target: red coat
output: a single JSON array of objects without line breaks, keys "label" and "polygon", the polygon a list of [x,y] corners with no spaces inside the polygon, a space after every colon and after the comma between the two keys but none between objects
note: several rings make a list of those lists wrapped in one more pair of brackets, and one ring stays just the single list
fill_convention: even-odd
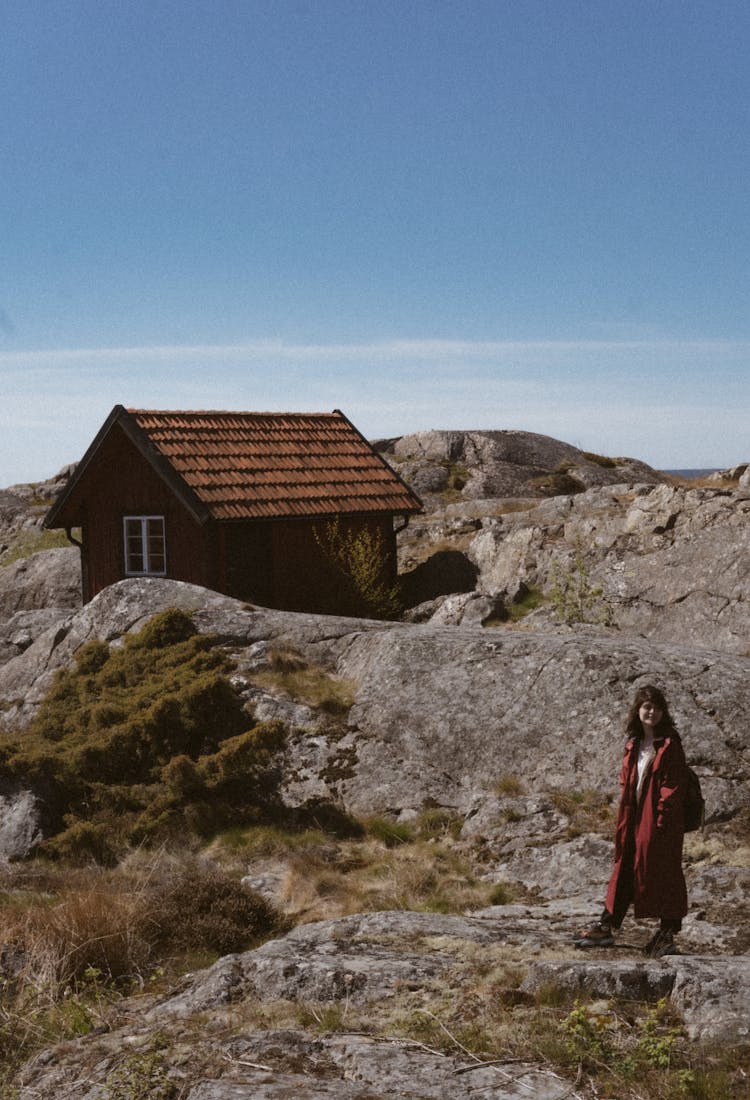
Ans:
[{"label": "red coat", "polygon": [[667,737],[655,739],[655,756],[646,779],[639,804],[635,804],[639,737],[627,742],[620,777],[622,791],[617,817],[615,837],[615,862],[606,897],[606,908],[612,913],[618,880],[623,864],[623,855],[629,830],[633,829],[635,838],[633,907],[635,918],[652,917],[680,920],[687,912],[687,895],[682,866],[682,850],[684,834],[684,801],[686,786],[686,762],[679,735],[673,730]]}]

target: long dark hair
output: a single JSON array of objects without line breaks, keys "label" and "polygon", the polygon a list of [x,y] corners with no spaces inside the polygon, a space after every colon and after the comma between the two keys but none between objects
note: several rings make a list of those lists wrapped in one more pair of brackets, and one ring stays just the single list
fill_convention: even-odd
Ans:
[{"label": "long dark hair", "polygon": [[667,701],[661,690],[652,685],[644,685],[637,690],[626,720],[626,734],[630,738],[643,736],[643,731],[639,716],[640,707],[645,702],[650,702],[661,710],[662,714],[659,722],[654,731],[656,736],[663,737],[676,732],[676,728],[669,712]]}]

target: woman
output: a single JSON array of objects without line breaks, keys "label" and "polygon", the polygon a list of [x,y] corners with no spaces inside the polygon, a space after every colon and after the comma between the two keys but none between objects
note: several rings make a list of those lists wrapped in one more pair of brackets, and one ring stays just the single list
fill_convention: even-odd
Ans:
[{"label": "woman", "polygon": [[643,951],[655,958],[674,951],[674,938],[687,911],[687,895],[682,866],[686,764],[681,741],[670,716],[665,697],[659,689],[648,685],[637,690],[626,724],[627,740],[620,777],[621,797],[616,821],[614,867],[607,892],[604,911],[596,923],[575,937],[577,947],[611,946],[614,942],[613,930],[618,930],[631,902],[636,918],[659,917],[661,925]]}]

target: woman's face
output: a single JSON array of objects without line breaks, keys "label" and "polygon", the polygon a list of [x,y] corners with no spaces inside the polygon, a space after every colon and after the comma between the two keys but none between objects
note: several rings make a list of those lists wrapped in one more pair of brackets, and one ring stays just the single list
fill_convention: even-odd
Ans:
[{"label": "woman's face", "polygon": [[642,703],[639,709],[639,718],[643,727],[652,729],[658,726],[661,720],[663,712],[655,703],[647,700]]}]

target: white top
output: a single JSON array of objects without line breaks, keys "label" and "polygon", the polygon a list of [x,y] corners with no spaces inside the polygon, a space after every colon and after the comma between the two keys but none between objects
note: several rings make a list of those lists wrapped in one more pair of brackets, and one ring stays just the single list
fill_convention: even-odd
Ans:
[{"label": "white top", "polygon": [[640,800],[644,783],[649,770],[655,756],[654,740],[652,736],[647,739],[645,734],[639,748],[638,761],[637,765],[638,777],[636,796],[638,801]]}]

